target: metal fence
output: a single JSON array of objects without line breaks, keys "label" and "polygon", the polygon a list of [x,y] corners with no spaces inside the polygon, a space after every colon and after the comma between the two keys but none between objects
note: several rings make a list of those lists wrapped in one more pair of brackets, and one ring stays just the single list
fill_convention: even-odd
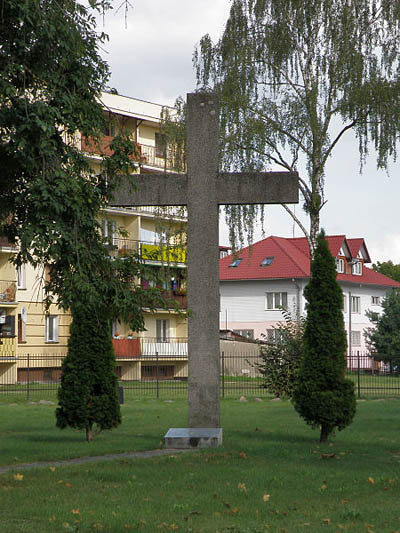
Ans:
[{"label": "metal fence", "polygon": [[[184,343],[179,345],[179,350],[164,349],[157,352],[157,342],[153,354],[147,349],[140,355],[117,356],[115,370],[124,398],[164,398],[187,397],[188,358]],[[2,395],[11,395],[29,400],[56,397],[61,377],[61,367],[64,356],[58,355],[33,355],[5,356],[1,355],[0,360],[0,402]],[[374,397],[400,396],[400,372],[370,358],[366,352],[354,351],[347,359],[347,377],[354,381],[358,397],[376,396]],[[269,394],[263,386],[262,377],[258,374],[254,364],[260,361],[259,355],[246,353],[241,354],[224,351],[221,353],[220,378],[220,389],[222,398],[246,396],[264,396]]]}]

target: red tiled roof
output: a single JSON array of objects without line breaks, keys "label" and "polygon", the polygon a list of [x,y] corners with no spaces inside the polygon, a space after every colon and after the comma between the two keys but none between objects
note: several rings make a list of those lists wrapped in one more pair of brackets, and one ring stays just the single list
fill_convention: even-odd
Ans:
[{"label": "red tiled roof", "polygon": [[362,246],[364,245],[368,258],[364,261],[367,262],[371,262],[369,255],[364,239],[360,238],[355,238],[357,239],[347,239],[347,241],[352,257],[356,258]]},{"label": "red tiled roof", "polygon": [[[237,257],[242,259],[238,267],[230,267],[235,258],[232,253],[219,261],[221,281],[236,280],[253,280],[299,278],[308,278],[310,273],[308,241],[304,238],[284,238],[271,236],[254,244],[238,252]],[[362,276],[349,274],[337,274],[337,280],[356,283],[380,285],[394,287],[400,287],[399,283],[364,266]],[[337,256],[344,241],[348,242],[345,236],[326,236],[332,256]],[[261,262],[268,257],[273,257],[271,264],[267,266],[261,266]],[[350,239],[354,250],[356,247],[356,242],[360,239]],[[361,244],[365,242],[362,238]]]}]

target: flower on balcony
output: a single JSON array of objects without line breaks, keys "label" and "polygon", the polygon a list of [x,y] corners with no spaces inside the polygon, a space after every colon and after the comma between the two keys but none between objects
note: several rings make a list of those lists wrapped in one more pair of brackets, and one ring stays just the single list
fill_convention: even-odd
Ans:
[{"label": "flower on balcony", "polygon": [[176,289],[175,288],[174,293],[175,295],[182,296],[186,295],[186,288],[184,287],[180,287]]}]

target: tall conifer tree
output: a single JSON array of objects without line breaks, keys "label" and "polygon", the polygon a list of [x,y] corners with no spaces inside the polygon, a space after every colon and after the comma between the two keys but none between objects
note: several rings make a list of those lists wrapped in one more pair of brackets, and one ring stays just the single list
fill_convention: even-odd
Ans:
[{"label": "tall conifer tree", "polygon": [[307,302],[307,314],[304,338],[304,352],[299,374],[298,385],[293,396],[294,406],[307,423],[314,427],[320,427],[320,441],[324,443],[336,428],[341,430],[351,423],[355,413],[356,405],[353,382],[345,379],[346,363],[346,335],[343,318],[343,297],[341,289],[336,279],[336,267],[323,232],[317,237],[317,245],[311,267],[311,279],[304,292]]}]

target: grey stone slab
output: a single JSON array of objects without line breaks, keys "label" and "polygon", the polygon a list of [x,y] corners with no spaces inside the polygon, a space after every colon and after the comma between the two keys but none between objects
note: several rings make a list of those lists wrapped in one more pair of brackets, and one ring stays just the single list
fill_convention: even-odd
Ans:
[{"label": "grey stone slab", "polygon": [[166,448],[187,449],[202,448],[217,447],[222,444],[222,428],[170,428],[165,437],[165,444]]}]

